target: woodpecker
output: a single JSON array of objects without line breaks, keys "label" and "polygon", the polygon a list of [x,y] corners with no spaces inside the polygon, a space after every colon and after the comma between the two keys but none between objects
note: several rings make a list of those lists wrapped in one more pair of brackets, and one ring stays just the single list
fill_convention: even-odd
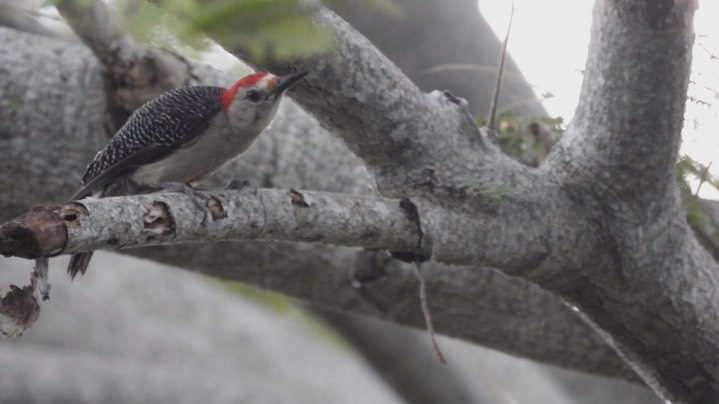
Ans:
[{"label": "woodpecker", "polygon": [[[124,195],[162,189],[184,192],[193,197],[194,187],[229,161],[246,150],[275,116],[284,91],[305,76],[307,72],[278,76],[264,71],[242,77],[228,88],[209,86],[192,86],[169,91],[146,103],[134,112],[103,149],[99,151],[86,169],[82,179],[82,187],[68,199],[74,201],[90,196],[97,197]],[[85,273],[93,252],[72,254],[68,270],[71,277]]]}]

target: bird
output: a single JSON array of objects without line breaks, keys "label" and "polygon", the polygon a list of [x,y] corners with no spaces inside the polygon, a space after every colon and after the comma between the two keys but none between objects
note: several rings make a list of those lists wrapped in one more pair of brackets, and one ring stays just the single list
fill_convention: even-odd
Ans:
[{"label": "bird", "polygon": [[[261,71],[244,76],[228,87],[208,86],[190,86],[168,91],[147,102],[135,111],[87,166],[82,178],[81,186],[67,201],[77,201],[87,197],[96,198],[144,193],[161,189],[185,193],[195,201],[203,196],[197,193],[195,187],[228,162],[244,152],[270,123],[276,114],[281,99],[285,91],[305,76],[307,71],[278,76],[268,72]],[[72,254],[67,270],[71,278],[86,273],[93,251]]]}]

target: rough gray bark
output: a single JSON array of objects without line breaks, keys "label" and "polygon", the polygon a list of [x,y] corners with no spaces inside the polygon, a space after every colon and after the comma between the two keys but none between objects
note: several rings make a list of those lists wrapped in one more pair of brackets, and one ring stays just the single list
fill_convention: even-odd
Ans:
[{"label": "rough gray bark", "polygon": [[402,252],[409,251],[428,254],[430,251],[416,251],[417,242],[421,237],[416,222],[403,211],[400,200],[335,193],[273,189],[250,189],[235,191],[211,191],[212,200],[206,217],[186,195],[178,193],[139,195],[130,199],[120,197],[84,200],[72,203],[56,217],[58,225],[67,227],[67,239],[57,245],[64,245],[63,253],[144,246],[236,240],[259,240],[321,243],[326,240],[332,244]]},{"label": "rough gray bark", "polygon": [[580,105],[571,128],[562,138],[549,170],[577,203],[586,206],[586,214],[592,218],[598,248],[589,256],[595,265],[581,265],[570,277],[562,279],[555,273],[542,276],[539,283],[558,292],[575,304],[610,337],[617,348],[656,391],[677,402],[715,402],[719,397],[717,302],[719,298],[717,265],[697,241],[686,222],[679,192],[673,173],[678,151],[693,43],[692,17],[697,4],[693,1],[648,3],[643,8],[628,3],[599,1],[595,7],[592,38]]}]

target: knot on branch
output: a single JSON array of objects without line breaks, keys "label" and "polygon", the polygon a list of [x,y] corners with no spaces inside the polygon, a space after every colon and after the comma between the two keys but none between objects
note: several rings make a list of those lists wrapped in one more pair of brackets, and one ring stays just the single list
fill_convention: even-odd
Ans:
[{"label": "knot on branch", "polygon": [[[399,205],[402,209],[409,220],[416,224],[418,236],[417,245],[418,252],[422,249],[424,234],[421,224],[418,208],[409,198],[401,198]],[[431,257],[428,255],[424,255],[413,252],[401,251],[390,251],[392,257],[401,261],[409,263],[419,263],[428,261]]]},{"label": "knot on branch", "polygon": [[144,226],[143,231],[148,235],[148,239],[152,239],[161,236],[167,236],[175,232],[175,224],[167,204],[159,201],[154,201],[152,207],[143,217],[143,222]]},{"label": "knot on branch", "polygon": [[675,0],[645,0],[646,7],[645,16],[647,22],[651,28],[656,29],[663,28],[667,23],[672,13],[675,6]]}]

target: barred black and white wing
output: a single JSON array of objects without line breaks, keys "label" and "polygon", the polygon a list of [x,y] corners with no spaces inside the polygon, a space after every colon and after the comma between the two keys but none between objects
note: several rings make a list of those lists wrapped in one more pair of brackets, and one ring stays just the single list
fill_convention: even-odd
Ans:
[{"label": "barred black and white wing", "polygon": [[87,167],[82,179],[82,186],[69,200],[81,199],[103,189],[112,183],[131,176],[138,167],[155,162],[169,155],[175,150],[191,145],[211,124],[212,119],[221,111],[219,100],[222,87],[198,86],[177,89],[166,93],[146,103],[132,114],[128,120]]}]

